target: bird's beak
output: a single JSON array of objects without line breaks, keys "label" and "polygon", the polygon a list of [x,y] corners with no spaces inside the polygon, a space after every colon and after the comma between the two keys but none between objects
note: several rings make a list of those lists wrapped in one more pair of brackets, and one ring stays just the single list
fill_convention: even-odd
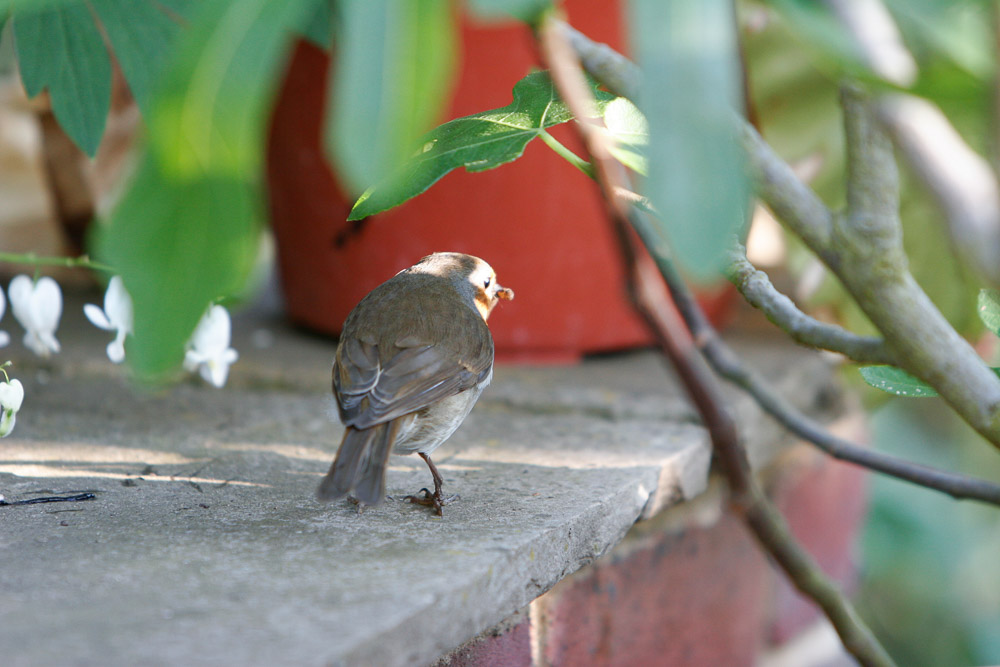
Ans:
[{"label": "bird's beak", "polygon": [[496,298],[503,300],[514,300],[514,292],[511,288],[499,287],[496,293]]}]

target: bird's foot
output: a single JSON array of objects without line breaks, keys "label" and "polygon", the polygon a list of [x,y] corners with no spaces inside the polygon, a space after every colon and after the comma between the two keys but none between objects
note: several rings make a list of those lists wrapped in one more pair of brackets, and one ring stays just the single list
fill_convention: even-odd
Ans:
[{"label": "bird's foot", "polygon": [[348,496],[347,499],[350,503],[356,506],[358,515],[362,514],[366,506],[363,502],[352,496]]},{"label": "bird's foot", "polygon": [[452,503],[460,498],[457,494],[445,497],[442,496],[439,489],[432,493],[428,488],[422,488],[419,495],[409,495],[403,498],[411,503],[433,507],[436,515],[443,516],[442,506]]}]

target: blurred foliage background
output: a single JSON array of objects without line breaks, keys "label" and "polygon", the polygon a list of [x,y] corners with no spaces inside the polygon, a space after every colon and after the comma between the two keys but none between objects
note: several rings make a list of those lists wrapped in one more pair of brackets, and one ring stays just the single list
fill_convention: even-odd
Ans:
[{"label": "blurred foliage background", "polygon": [[[1000,654],[1000,520],[995,509],[970,503],[960,503],[875,474],[871,478],[870,508],[861,542],[862,577],[857,598],[859,610],[894,657],[903,665],[972,665],[995,664]],[[984,447],[980,438],[937,399],[892,399],[872,411],[873,441],[878,449],[947,469],[972,471],[987,479],[1000,479],[1000,461],[994,452]]]},{"label": "blurred foliage background", "polygon": [[[870,508],[859,548],[861,578],[855,600],[863,616],[899,664],[918,666],[992,664],[1000,662],[1000,514],[993,508],[954,500],[878,475],[871,475]],[[785,12],[770,12],[769,7],[796,3],[742,3],[750,97],[764,136],[792,165],[809,163],[810,184],[834,210],[844,205],[844,153],[838,90],[841,74],[854,67],[847,45],[810,38],[827,17],[808,14],[801,6]],[[888,3],[921,72],[912,89],[937,103],[969,144],[996,165],[993,134],[996,130],[996,3],[913,1]],[[860,385],[854,368],[845,368],[844,378],[861,393],[871,413],[873,447],[944,469],[965,471],[990,480],[1000,479],[1000,457],[938,399],[894,399]],[[934,199],[901,159],[901,215],[911,272],[956,329],[974,340],[984,334],[976,312],[976,295],[982,281],[953,250]],[[872,326],[835,281],[827,277],[805,290],[810,305],[857,332],[873,333]],[[786,265],[797,277],[807,276],[816,261],[789,237]],[[992,334],[985,334],[984,350],[996,349]]]}]

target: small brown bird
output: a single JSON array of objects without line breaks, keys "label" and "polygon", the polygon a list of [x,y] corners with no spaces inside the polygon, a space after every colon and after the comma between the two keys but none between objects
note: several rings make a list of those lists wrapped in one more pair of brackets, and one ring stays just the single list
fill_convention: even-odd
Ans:
[{"label": "small brown bird", "polygon": [[377,505],[385,496],[385,471],[389,453],[405,454],[418,453],[429,466],[435,490],[421,489],[421,496],[407,496],[408,501],[430,506],[441,516],[443,506],[457,497],[442,498],[442,478],[428,455],[460,426],[493,376],[494,343],[485,321],[500,299],[513,300],[514,292],[497,284],[495,271],[482,259],[461,253],[434,253],[372,290],[347,316],[339,342],[333,367],[333,390],[346,430],[336,458],[318,490],[318,499],[328,501],[350,495],[363,505]]}]

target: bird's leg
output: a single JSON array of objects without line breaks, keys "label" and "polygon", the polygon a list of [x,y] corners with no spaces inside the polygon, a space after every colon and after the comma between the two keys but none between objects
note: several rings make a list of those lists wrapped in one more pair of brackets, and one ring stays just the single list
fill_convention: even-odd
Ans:
[{"label": "bird's leg", "polygon": [[442,490],[443,480],[440,474],[428,455],[422,452],[418,452],[419,456],[425,461],[430,470],[434,484],[434,492],[432,493],[426,488],[421,489],[421,496],[415,496],[411,495],[404,498],[410,502],[433,507],[438,516],[443,516],[443,506],[459,499],[459,495],[454,495],[447,497],[442,497]]},{"label": "bird's leg", "polygon": [[347,499],[350,503],[356,506],[358,515],[362,514],[365,507],[365,504],[356,498],[352,496],[348,496]]}]

